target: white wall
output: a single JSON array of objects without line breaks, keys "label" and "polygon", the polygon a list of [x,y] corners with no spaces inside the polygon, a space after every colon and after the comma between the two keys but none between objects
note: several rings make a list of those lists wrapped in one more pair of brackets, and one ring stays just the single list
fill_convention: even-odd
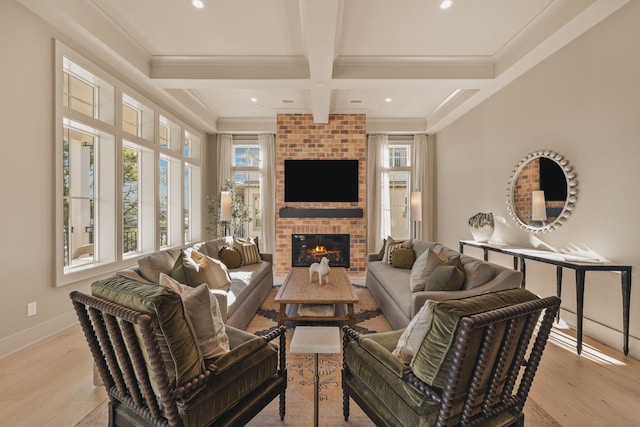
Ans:
[{"label": "white wall", "polygon": [[[457,248],[459,239],[472,239],[466,223],[468,218],[478,212],[493,212],[497,220],[494,239],[517,245],[547,245],[558,250],[581,249],[616,262],[633,266],[630,331],[630,354],[637,358],[640,354],[640,283],[638,279],[639,266],[637,244],[640,240],[640,199],[637,185],[640,180],[640,96],[640,50],[636,44],[640,39],[640,2],[629,2],[625,7],[436,135],[437,165],[437,238],[448,246]],[[541,149],[550,149],[564,155],[574,167],[579,183],[578,201],[573,216],[559,230],[533,237],[519,228],[509,216],[505,202],[508,179],[517,163],[529,153]],[[586,278],[585,303],[585,333],[617,348],[622,349],[622,311],[620,274],[590,271]],[[555,294],[555,267],[529,261],[527,265],[527,287],[537,293],[547,295]],[[563,318],[572,325],[575,321],[575,282],[572,270],[564,270]],[[490,260],[512,267],[511,258],[490,254]],[[469,249],[464,252],[480,257],[483,253]]]}]

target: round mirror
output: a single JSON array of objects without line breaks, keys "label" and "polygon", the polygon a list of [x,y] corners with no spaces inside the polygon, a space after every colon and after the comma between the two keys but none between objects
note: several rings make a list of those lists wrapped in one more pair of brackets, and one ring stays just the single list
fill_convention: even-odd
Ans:
[{"label": "round mirror", "polygon": [[533,233],[543,233],[551,231],[562,225],[571,214],[577,199],[577,185],[576,176],[568,162],[563,156],[551,151],[538,151],[528,155],[517,164],[509,180],[507,195],[507,202],[509,213],[521,227]]}]

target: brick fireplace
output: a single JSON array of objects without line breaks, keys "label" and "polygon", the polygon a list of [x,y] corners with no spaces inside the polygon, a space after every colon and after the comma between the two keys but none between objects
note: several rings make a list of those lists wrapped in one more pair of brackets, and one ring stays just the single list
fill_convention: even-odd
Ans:
[{"label": "brick fireplace", "polygon": [[[364,273],[366,266],[366,115],[360,114],[330,115],[328,124],[314,123],[312,114],[278,114],[277,121],[276,150],[276,239],[275,272],[279,274],[286,274],[292,266],[292,236],[300,234],[336,235],[349,234],[349,271]],[[326,159],[358,159],[358,202],[297,202],[293,203],[284,201],[284,160],[323,160]],[[282,215],[283,210],[288,211],[304,212],[298,215]],[[310,179],[310,186],[315,184]]]}]

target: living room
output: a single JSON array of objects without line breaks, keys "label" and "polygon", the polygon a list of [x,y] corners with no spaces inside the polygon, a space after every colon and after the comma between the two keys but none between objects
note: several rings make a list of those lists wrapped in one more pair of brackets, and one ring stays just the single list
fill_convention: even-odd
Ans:
[{"label": "living room", "polygon": [[[493,241],[587,255],[638,268],[633,244],[640,237],[634,213],[640,206],[634,191],[638,179],[633,162],[638,155],[638,123],[640,58],[633,48],[633,41],[639,39],[640,5],[632,1],[599,1],[585,2],[568,1],[554,2],[558,19],[575,18],[555,31],[557,22],[548,23],[550,36],[532,53],[503,74],[497,65],[494,78],[483,78],[483,89],[509,81],[495,93],[474,88],[463,95],[477,103],[466,111],[452,107],[453,116],[443,109],[431,121],[414,117],[367,118],[366,134],[413,135],[428,134],[434,144],[433,239],[455,249],[459,240],[471,238],[466,221],[477,212],[492,212],[496,219]],[[4,182],[3,234],[4,238],[2,282],[9,297],[0,301],[0,357],[5,358],[77,323],[68,296],[73,289],[87,292],[92,281],[114,271],[105,272],[64,286],[57,285],[56,225],[57,193],[53,183],[57,172],[55,136],[55,40],[60,40],[102,68],[131,84],[203,136],[202,211],[206,216],[206,195],[215,195],[219,189],[215,166],[217,134],[256,135],[263,132],[277,134],[275,118],[217,119],[210,111],[175,88],[162,92],[139,80],[141,69],[149,70],[149,54],[131,46],[126,36],[100,21],[81,26],[72,23],[93,17],[95,3],[107,10],[114,2],[93,2],[94,6],[77,6],[73,0],[62,2],[70,11],[51,2],[5,0],[0,5],[1,51],[6,59],[2,74],[3,96],[2,112],[5,135],[4,151],[9,158],[2,171]],[[509,216],[505,199],[509,178],[518,162],[533,151],[550,149],[568,158],[577,175],[579,193],[574,212],[562,227],[546,234],[532,234],[520,228]],[[618,273],[587,273],[584,334],[619,350],[623,339],[622,306]],[[528,263],[527,288],[542,295],[555,295],[556,270],[544,264]],[[629,358],[640,357],[640,296],[631,288]],[[562,295],[562,318],[571,325],[575,324],[576,298],[572,275],[566,274]],[[120,66],[108,56],[120,46],[120,56],[132,58],[129,68]],[[407,71],[404,87],[410,92],[413,85],[430,86]],[[491,261],[510,266],[513,260],[509,257],[491,253]],[[27,317],[27,305],[37,301],[37,315]],[[540,52],[549,45],[556,46],[551,55]],[[201,224],[201,238],[207,238],[205,219]],[[466,252],[481,258],[483,252],[470,249]],[[511,62],[506,54],[499,66]],[[30,227],[16,226],[26,221]]]}]

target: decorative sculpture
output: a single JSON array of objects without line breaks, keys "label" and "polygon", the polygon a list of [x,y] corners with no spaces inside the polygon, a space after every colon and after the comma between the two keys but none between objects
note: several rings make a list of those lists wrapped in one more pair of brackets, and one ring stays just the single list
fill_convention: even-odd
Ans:
[{"label": "decorative sculpture", "polygon": [[468,222],[470,229],[471,233],[473,237],[476,242],[488,242],[492,235],[494,231],[494,219],[492,213],[479,213],[469,218]]},{"label": "decorative sculpture", "polygon": [[319,263],[313,263],[309,268],[309,280],[311,283],[314,273],[318,274],[319,285],[323,283],[323,276],[325,279],[325,283],[329,283],[329,274],[330,270],[329,263],[329,258],[323,257]]}]

